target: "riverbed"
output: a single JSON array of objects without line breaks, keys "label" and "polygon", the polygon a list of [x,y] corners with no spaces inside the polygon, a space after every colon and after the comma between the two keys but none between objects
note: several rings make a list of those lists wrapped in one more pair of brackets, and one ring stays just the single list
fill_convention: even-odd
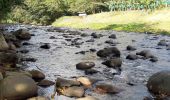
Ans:
[{"label": "riverbed", "polygon": [[[36,69],[41,70],[45,74],[47,79],[54,81],[59,77],[71,79],[74,77],[85,76],[97,78],[103,80],[103,81],[114,85],[123,89],[123,91],[117,94],[104,94],[102,95],[90,90],[86,90],[86,95],[91,95],[101,100],[143,100],[147,96],[151,96],[147,89],[146,84],[149,77],[153,74],[159,71],[164,70],[170,70],[170,50],[166,50],[166,46],[159,46],[157,45],[160,40],[165,40],[170,44],[170,37],[165,35],[158,35],[142,33],[126,32],[118,32],[110,30],[98,30],[82,29],[60,28],[57,29],[53,27],[49,26],[20,25],[12,25],[14,26],[7,27],[8,31],[13,31],[21,28],[25,28],[29,30],[31,34],[35,35],[28,41],[31,45],[21,46],[20,50],[26,49],[30,52],[26,54],[22,54],[22,56],[27,57],[32,57],[38,60],[35,62],[24,62],[23,64],[25,70],[29,70]],[[106,47],[111,47],[111,45],[104,42],[107,40],[111,40],[107,37],[112,34],[116,34],[117,39],[112,39],[115,43],[117,48],[121,51],[121,58],[123,61],[121,74],[115,75],[116,70],[109,68],[102,64],[103,60],[95,54],[97,52],[90,52],[90,49],[96,49],[97,51]],[[158,62],[152,62],[146,59],[129,60],[125,57],[130,53],[135,53],[143,50],[150,50],[154,56],[158,57]],[[75,65],[83,61],[90,61],[95,63],[95,70],[100,72],[92,75],[85,75],[84,71],[77,70]],[[53,94],[54,90],[54,86],[46,88],[39,87],[39,95],[47,96],[49,97]],[[89,35],[93,34],[91,33],[101,34],[104,36],[100,38],[94,39],[94,42],[85,42],[88,40],[93,38]],[[75,100],[75,98],[71,98],[63,96],[56,96],[54,100]],[[79,42],[83,44],[76,46],[72,45],[69,39],[73,40],[79,38]],[[127,51],[126,48],[129,45],[135,46],[138,49],[135,51]],[[48,43],[51,47],[50,49],[43,49],[39,47],[44,43]],[[86,51],[85,54],[77,53],[81,51]],[[88,36],[81,36],[81,34],[85,34]],[[51,36],[56,37],[51,40]],[[79,33],[77,34],[71,34],[69,33]]]}]

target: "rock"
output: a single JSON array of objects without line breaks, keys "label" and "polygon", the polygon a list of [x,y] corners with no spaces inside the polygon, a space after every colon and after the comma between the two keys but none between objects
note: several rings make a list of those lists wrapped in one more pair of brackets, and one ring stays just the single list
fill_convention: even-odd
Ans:
[{"label": "rock", "polygon": [[95,40],[94,39],[90,39],[85,42],[95,42]]},{"label": "rock", "polygon": [[93,34],[90,35],[94,38],[98,38],[102,37],[102,34],[91,33]]},{"label": "rock", "polygon": [[56,39],[56,37],[54,36],[50,36],[49,40],[50,39]]},{"label": "rock", "polygon": [[78,81],[82,84],[84,84],[82,85],[86,87],[90,87],[96,82],[101,80],[97,79],[96,79],[88,77],[78,77],[77,80]]},{"label": "rock", "polygon": [[96,49],[92,49],[94,48],[88,50],[92,51],[90,52],[96,52]]},{"label": "rock", "polygon": [[9,48],[9,46],[6,41],[2,33],[0,33],[0,51],[8,50]]},{"label": "rock", "polygon": [[81,62],[77,64],[76,63],[76,68],[80,70],[83,70],[90,69],[95,66],[95,63],[93,62]]},{"label": "rock", "polygon": [[120,68],[122,64],[122,60],[119,58],[115,58],[108,60],[102,63],[103,64],[110,68],[116,68],[114,69],[119,68]]},{"label": "rock", "polygon": [[120,89],[110,84],[104,83],[98,83],[100,84],[96,84],[96,86],[95,91],[99,93],[109,93],[114,94],[118,93],[122,91],[122,89]]},{"label": "rock", "polygon": [[30,70],[32,71],[28,71],[32,76],[32,78],[36,81],[40,81],[44,79],[45,79],[45,75],[41,72],[37,70]]},{"label": "rock", "polygon": [[105,43],[115,46],[116,46],[117,43],[112,40],[106,40]]},{"label": "rock", "polygon": [[149,60],[152,62],[157,62],[158,60],[158,58],[157,57],[153,57]]},{"label": "rock", "polygon": [[24,75],[20,76],[19,75],[17,76],[9,76],[5,78],[2,80],[1,80],[0,84],[1,92],[0,99],[3,100],[21,100],[29,98],[37,95],[38,88],[35,82],[29,77]]},{"label": "rock", "polygon": [[100,49],[97,53],[97,56],[102,57],[120,57],[120,55],[121,55],[119,50],[115,47],[111,47],[109,48],[105,48],[101,50]]},{"label": "rock", "polygon": [[23,40],[27,40],[31,39],[31,34],[25,29],[20,29],[16,31],[15,30],[14,34],[18,39]]},{"label": "rock", "polygon": [[125,58],[130,60],[134,60],[138,59],[138,56],[134,54],[130,54]]},{"label": "rock", "polygon": [[5,52],[0,52],[0,63],[4,65],[4,67],[15,67],[17,62],[18,62],[18,55],[16,53],[12,53],[8,52],[9,53]]},{"label": "rock", "polygon": [[166,40],[159,40],[161,41],[157,44],[160,46],[167,46]]},{"label": "rock", "polygon": [[17,48],[12,42],[8,42],[9,50],[14,50],[14,52]]},{"label": "rock", "polygon": [[38,85],[42,87],[46,87],[56,84],[52,81],[48,80],[44,80],[40,81],[37,85]]},{"label": "rock", "polygon": [[36,62],[38,60],[34,58],[21,58],[20,60],[21,62],[25,61],[30,62]]},{"label": "rock", "polygon": [[67,41],[72,41],[72,39],[64,39]]},{"label": "rock", "polygon": [[166,95],[170,96],[170,71],[162,71],[158,72],[152,75],[149,79],[147,83],[147,86],[148,90],[155,94],[162,95]]},{"label": "rock", "polygon": [[86,97],[75,99],[78,100],[98,100],[100,99],[90,96],[86,96]]},{"label": "rock", "polygon": [[49,98],[41,96],[36,96],[38,97],[35,97],[27,99],[28,100],[51,100]]},{"label": "rock", "polygon": [[167,45],[167,50],[170,50],[170,44]]},{"label": "rock", "polygon": [[127,48],[127,50],[131,51],[135,51],[137,49],[133,46],[128,45]]},{"label": "rock", "polygon": [[73,87],[69,87],[64,89],[63,90],[61,94],[69,97],[79,97],[79,98],[83,96],[85,92],[84,89],[85,88],[74,86]]},{"label": "rock", "polygon": [[74,53],[76,54],[85,54],[87,52],[85,51],[81,51],[79,52]]},{"label": "rock", "polygon": [[23,71],[14,71],[10,72],[12,71],[7,71],[4,76],[5,78],[11,76],[27,76],[31,78],[32,78],[32,75],[30,73]]},{"label": "rock", "polygon": [[29,52],[29,50],[24,49],[19,51],[20,53],[24,53],[25,54]]},{"label": "rock", "polygon": [[142,56],[146,58],[152,58],[153,56],[149,50],[144,50],[135,54]]},{"label": "rock", "polygon": [[32,45],[32,44],[27,42],[23,42],[22,45]]},{"label": "rock", "polygon": [[88,75],[90,75],[98,73],[99,71],[92,69],[87,69],[86,71],[85,69],[85,74]]},{"label": "rock", "polygon": [[52,47],[47,43],[44,44],[39,47],[45,49],[50,49]]},{"label": "rock", "polygon": [[109,38],[116,39],[116,35],[114,34],[113,34],[109,36]]},{"label": "rock", "polygon": [[88,34],[84,33],[83,34],[82,32],[81,37],[85,37],[90,36]]},{"label": "rock", "polygon": [[56,87],[66,87],[75,86],[79,86],[80,84],[81,83],[75,80],[70,80],[61,78],[57,78],[56,83]]}]

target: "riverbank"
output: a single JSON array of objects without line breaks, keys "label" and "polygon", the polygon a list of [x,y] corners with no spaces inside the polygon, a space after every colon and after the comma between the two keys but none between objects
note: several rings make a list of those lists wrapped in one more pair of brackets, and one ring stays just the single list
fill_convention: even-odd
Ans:
[{"label": "riverbank", "polygon": [[151,12],[141,11],[128,11],[110,12],[105,12],[97,14],[89,15],[87,17],[81,18],[83,17],[73,16],[65,16],[58,19],[52,24],[53,26],[62,27],[82,28],[87,28],[101,30],[105,29],[106,30],[127,31],[125,32],[148,32],[162,34],[170,34],[170,12],[170,8],[166,8],[166,9],[159,10]]}]

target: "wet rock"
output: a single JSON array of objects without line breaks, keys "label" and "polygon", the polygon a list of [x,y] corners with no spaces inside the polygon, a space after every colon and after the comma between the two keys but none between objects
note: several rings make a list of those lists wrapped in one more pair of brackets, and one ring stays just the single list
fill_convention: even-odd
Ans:
[{"label": "wet rock", "polygon": [[47,43],[44,44],[39,47],[45,49],[50,49],[52,47]]},{"label": "wet rock", "polygon": [[100,71],[98,71],[94,69],[87,69],[86,71],[85,69],[85,74],[88,75],[90,75],[98,73]]},{"label": "wet rock", "polygon": [[134,54],[130,54],[125,58],[130,60],[134,60],[138,59],[138,56]]},{"label": "wet rock", "polygon": [[14,34],[18,39],[23,40],[27,40],[31,39],[31,34],[25,29],[20,29],[16,31],[15,30]]},{"label": "wet rock", "polygon": [[158,72],[152,75],[149,79],[147,83],[148,90],[155,94],[162,95],[166,95],[170,96],[170,71],[161,71],[159,72]]},{"label": "wet rock", "polygon": [[85,37],[90,36],[86,33],[82,33],[81,36],[81,37]]},{"label": "wet rock", "polygon": [[97,53],[97,56],[102,57],[120,57],[120,55],[121,55],[119,50],[115,47],[111,47],[109,48],[105,48],[101,50],[100,49]]},{"label": "wet rock", "polygon": [[83,86],[87,87],[91,87],[92,85],[98,81],[101,81],[98,79],[87,77],[78,77],[77,80],[78,81],[82,84],[83,84]]},{"label": "wet rock", "polygon": [[114,34],[113,34],[109,36],[109,38],[116,39],[116,35]]},{"label": "wet rock", "polygon": [[14,50],[14,51],[18,48],[13,44],[15,43],[9,42],[8,41],[9,50]]},{"label": "wet rock", "polygon": [[51,100],[49,98],[41,96],[36,96],[38,97],[35,97],[27,99],[28,100]]},{"label": "wet rock", "polygon": [[167,50],[170,50],[170,44],[167,45]]},{"label": "wet rock", "polygon": [[116,68],[114,69],[119,68],[120,68],[122,64],[122,60],[119,58],[115,58],[108,60],[102,63],[103,64],[110,68]]},{"label": "wet rock", "polygon": [[18,62],[18,58],[19,58],[17,54],[17,53],[4,52],[0,52],[0,63],[4,65],[4,67],[15,67],[17,62]]},{"label": "wet rock", "polygon": [[85,42],[95,42],[95,40],[94,39],[90,39]]},{"label": "wet rock", "polygon": [[76,54],[85,54],[87,52],[85,51],[81,51],[79,52],[74,53]]},{"label": "wet rock", "polygon": [[107,40],[104,42],[113,46],[116,46],[117,43],[112,40]]},{"label": "wet rock", "polygon": [[32,45],[32,44],[27,42],[23,42],[22,45]]},{"label": "wet rock", "polygon": [[152,62],[157,62],[158,60],[158,58],[157,57],[153,57],[149,60]]},{"label": "wet rock", "polygon": [[18,41],[18,40],[15,35],[14,35],[10,33],[6,33],[5,32],[4,37],[7,42],[11,42],[9,41],[14,42]]},{"label": "wet rock", "polygon": [[29,50],[24,49],[19,51],[20,53],[24,53],[25,54],[29,52]]},{"label": "wet rock", "polygon": [[64,39],[67,41],[72,41],[72,39]]},{"label": "wet rock", "polygon": [[24,75],[20,76],[18,75],[16,76],[9,76],[5,78],[2,80],[1,80],[0,84],[1,92],[0,99],[3,100],[21,100],[29,98],[37,95],[38,88],[35,82],[29,77]]},{"label": "wet rock", "polygon": [[90,96],[86,96],[86,97],[75,99],[78,100],[98,100],[100,99]]},{"label": "wet rock", "polygon": [[80,70],[83,70],[90,69],[95,66],[95,63],[93,62],[81,62],[77,64],[76,63],[76,68]]},{"label": "wet rock", "polygon": [[93,33],[90,35],[94,38],[98,38],[102,37],[102,34]]},{"label": "wet rock", "polygon": [[135,54],[142,56],[146,58],[152,58],[153,56],[149,50],[144,50]]},{"label": "wet rock", "polygon": [[34,58],[21,58],[20,60],[21,62],[25,61],[30,62],[36,62],[38,60]]},{"label": "wet rock", "polygon": [[97,85],[96,83],[96,87],[95,91],[99,93],[109,93],[114,94],[118,93],[122,91],[122,89],[120,89],[110,84],[104,83],[98,83]]},{"label": "wet rock", "polygon": [[69,97],[79,97],[79,98],[83,96],[85,92],[83,87],[71,86],[73,87],[69,87],[62,90],[61,94]]},{"label": "wet rock", "polygon": [[9,49],[9,46],[6,41],[2,33],[0,33],[0,51],[7,50]]},{"label": "wet rock", "polygon": [[44,80],[40,81],[37,85],[38,85],[42,87],[46,87],[56,84],[52,81],[48,80]]},{"label": "wet rock", "polygon": [[50,36],[49,40],[50,39],[56,39],[56,37],[54,36]]},{"label": "wet rock", "polygon": [[92,52],[96,52],[98,50],[91,48],[93,49],[88,49]]},{"label": "wet rock", "polygon": [[131,51],[135,51],[137,49],[133,46],[129,45],[127,46],[127,50]]},{"label": "wet rock", "polygon": [[159,40],[161,41],[157,44],[160,46],[167,46],[166,40]]},{"label": "wet rock", "polygon": [[75,80],[70,80],[62,78],[57,78],[56,83],[56,87],[66,87],[75,86],[79,86],[80,84],[81,83]]},{"label": "wet rock", "polygon": [[32,71],[28,71],[32,76],[33,79],[37,82],[37,81],[41,81],[41,80],[45,79],[45,75],[41,72],[37,70],[30,70]]}]

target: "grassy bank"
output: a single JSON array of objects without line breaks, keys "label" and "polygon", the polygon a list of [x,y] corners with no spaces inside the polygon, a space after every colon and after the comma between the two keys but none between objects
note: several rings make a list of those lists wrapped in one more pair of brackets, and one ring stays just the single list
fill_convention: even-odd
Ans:
[{"label": "grassy bank", "polygon": [[52,25],[54,26],[61,27],[83,28],[98,29],[104,29],[120,31],[126,31],[131,32],[129,31],[136,32],[149,32],[166,34],[170,34],[170,8],[166,8],[166,9],[159,10],[152,12],[149,13],[145,11],[131,11],[113,12],[108,12],[91,15],[87,15],[89,16],[83,18],[76,16],[66,16],[56,20]]}]

